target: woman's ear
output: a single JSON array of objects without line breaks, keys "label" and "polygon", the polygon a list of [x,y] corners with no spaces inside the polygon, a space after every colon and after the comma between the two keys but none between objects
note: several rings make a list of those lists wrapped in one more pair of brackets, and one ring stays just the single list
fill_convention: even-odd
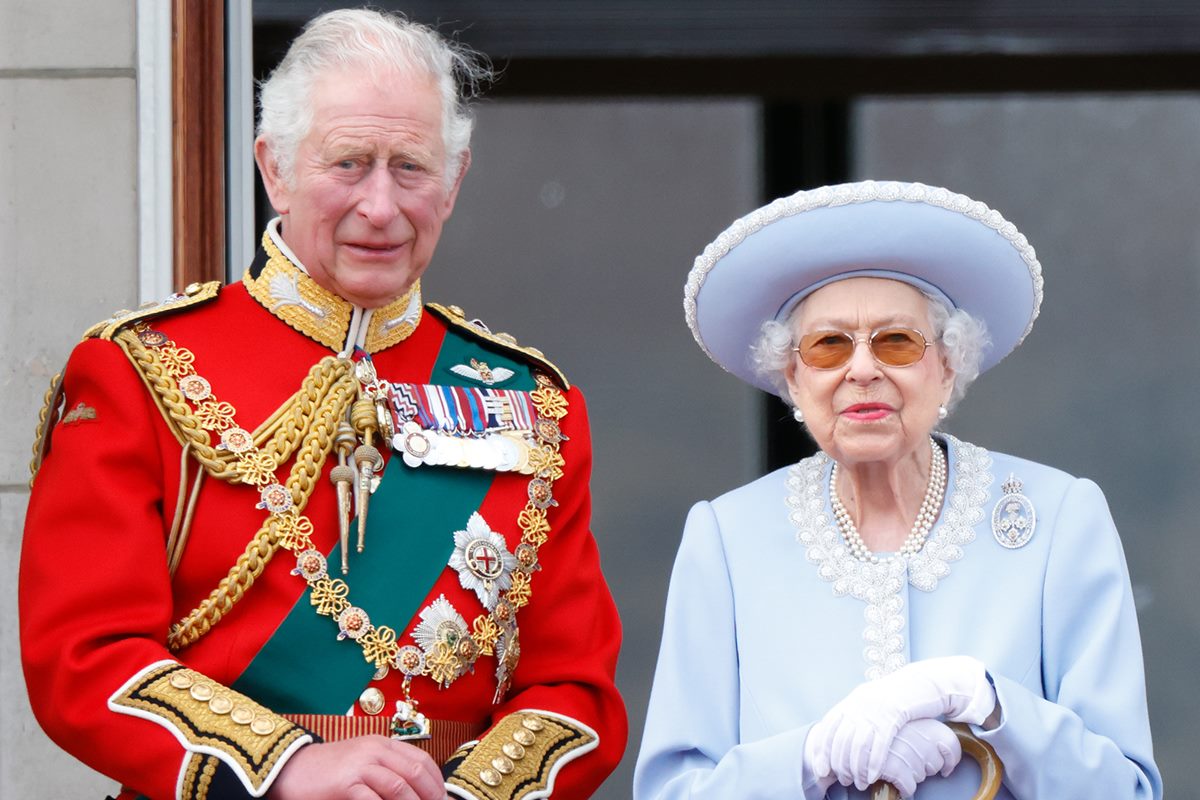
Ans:
[{"label": "woman's ear", "polygon": [[949,364],[947,359],[943,354],[942,359],[943,372],[942,385],[943,395],[942,406],[948,406],[952,395],[957,377],[955,370]]}]

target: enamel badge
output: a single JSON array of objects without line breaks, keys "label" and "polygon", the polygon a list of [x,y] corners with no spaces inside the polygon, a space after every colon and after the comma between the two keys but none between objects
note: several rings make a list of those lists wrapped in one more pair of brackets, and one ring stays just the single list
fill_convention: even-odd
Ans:
[{"label": "enamel badge", "polygon": [[501,592],[512,586],[512,573],[518,563],[517,557],[508,551],[504,537],[491,529],[479,512],[471,514],[465,530],[455,531],[455,548],[449,560],[449,566],[457,571],[463,588],[474,591],[485,609],[492,611],[496,606]]},{"label": "enamel badge", "polygon": [[1028,543],[1032,537],[1036,523],[1035,509],[1029,499],[1021,493],[1023,483],[1011,473],[1009,477],[1002,485],[1003,494],[994,507],[992,517],[992,532],[998,543],[1007,549],[1017,549]]}]

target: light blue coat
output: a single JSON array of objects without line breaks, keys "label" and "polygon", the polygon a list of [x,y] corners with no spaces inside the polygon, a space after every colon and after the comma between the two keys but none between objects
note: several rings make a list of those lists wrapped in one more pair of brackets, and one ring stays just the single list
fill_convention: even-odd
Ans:
[{"label": "light blue coat", "polygon": [[[993,746],[1006,767],[1001,799],[1159,800],[1162,782],[1152,754],[1140,641],[1124,554],[1103,495],[1096,484],[1038,464],[986,450],[948,437],[949,475],[942,515],[920,555],[869,566],[849,557],[829,509],[829,459],[821,454],[691,509],[671,580],[661,650],[635,775],[634,800],[726,800],[819,798],[818,789],[803,784],[801,752],[810,726],[858,684],[916,659],[971,654],[986,664],[1004,714],[997,730],[974,732]],[[1034,522],[1033,535],[1025,545],[1010,550],[993,533],[993,513],[1011,473],[1029,505],[1000,507]],[[978,786],[978,770],[968,757],[949,778],[931,777],[916,790],[919,800],[968,800]],[[862,798],[866,794],[834,784],[828,798]]]}]

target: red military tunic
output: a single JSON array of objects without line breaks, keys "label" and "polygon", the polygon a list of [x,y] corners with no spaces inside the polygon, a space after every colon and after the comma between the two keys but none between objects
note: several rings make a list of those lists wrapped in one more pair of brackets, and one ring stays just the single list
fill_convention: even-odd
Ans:
[{"label": "red military tunic", "polygon": [[[474,513],[514,551],[530,536],[531,473],[405,463],[376,438],[385,457],[382,489],[421,479],[401,506],[376,498],[363,553],[350,549],[348,575],[341,574],[337,493],[330,480],[333,422],[302,418],[308,401],[297,393],[315,364],[340,352],[359,321],[365,322],[357,339],[382,380],[393,384],[480,385],[467,375],[508,363],[517,383],[533,371],[552,376],[565,403],[559,469],[543,470],[553,487],[535,567],[523,570],[524,595],[510,595],[518,634],[500,640],[512,668],[504,687],[496,656],[468,652],[456,669],[413,677],[408,689],[438,733],[488,731],[447,762],[447,790],[464,798],[588,797],[620,759],[626,739],[626,715],[613,681],[621,630],[589,529],[590,442],[583,397],[538,356],[444,309],[426,308],[409,295],[366,316],[314,284],[264,237],[266,249],[241,285],[209,289],[97,327],[72,355],[61,383],[64,415],[47,431],[26,522],[19,591],[23,661],[32,707],[50,737],[84,762],[148,797],[262,796],[292,753],[319,735],[348,736],[375,728],[338,723],[343,714],[386,722],[405,693],[404,678],[394,661],[383,676],[337,618],[317,615],[295,554],[283,546],[247,556],[247,545],[269,520],[254,485],[207,474],[195,489],[199,464],[180,445],[213,418],[184,396],[164,365],[205,379],[225,415],[245,431],[267,430],[259,449],[275,447],[268,422],[282,405],[298,420],[291,439],[299,443],[274,472],[305,492],[312,547],[328,557],[328,578],[345,580],[347,602],[396,633],[395,645],[431,651],[412,636],[427,616],[453,630],[450,641],[474,651],[498,613],[485,607],[479,583],[463,565],[409,563],[408,548],[431,541],[448,554]],[[215,619],[192,613],[224,582]],[[241,468],[240,456],[209,450],[209,465]],[[181,557],[171,573],[168,543]],[[324,439],[312,432],[319,423],[330,428]],[[420,603],[395,608],[404,594]],[[215,445],[220,431],[204,430]]]}]

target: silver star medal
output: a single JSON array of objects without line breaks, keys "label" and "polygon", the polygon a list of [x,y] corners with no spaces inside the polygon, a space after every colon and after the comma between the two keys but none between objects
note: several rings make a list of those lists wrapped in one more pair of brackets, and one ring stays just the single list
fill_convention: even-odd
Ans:
[{"label": "silver star medal", "polygon": [[1029,542],[1033,535],[1036,523],[1036,512],[1030,500],[1021,493],[1023,483],[1011,473],[1009,477],[1002,485],[1003,494],[994,507],[992,517],[992,532],[998,543],[1007,549],[1016,549],[1022,547]]},{"label": "silver star medal", "polygon": [[433,653],[438,643],[444,643],[452,650],[456,649],[460,641],[469,634],[467,623],[443,594],[420,612],[421,621],[413,631],[412,636],[427,657]]},{"label": "silver star medal", "polygon": [[511,575],[518,563],[516,557],[508,550],[503,536],[492,530],[478,512],[474,512],[469,519],[465,530],[455,531],[455,548],[449,560],[449,566],[458,572],[462,587],[475,592],[483,606],[490,612],[496,607],[501,592],[511,587],[512,582]]}]

